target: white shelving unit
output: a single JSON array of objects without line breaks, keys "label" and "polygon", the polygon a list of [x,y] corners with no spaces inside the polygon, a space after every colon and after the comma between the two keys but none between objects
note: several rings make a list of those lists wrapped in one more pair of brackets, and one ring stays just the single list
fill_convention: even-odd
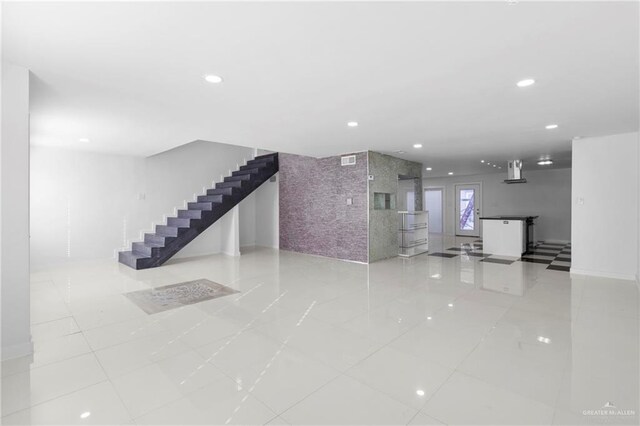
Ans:
[{"label": "white shelving unit", "polygon": [[428,252],[428,211],[398,211],[398,222],[399,256],[404,257],[410,257]]}]

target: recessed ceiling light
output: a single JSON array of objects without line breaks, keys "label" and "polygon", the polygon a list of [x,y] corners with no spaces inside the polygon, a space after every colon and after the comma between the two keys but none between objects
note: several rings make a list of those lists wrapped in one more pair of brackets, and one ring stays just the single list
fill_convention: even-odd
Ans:
[{"label": "recessed ceiling light", "polygon": [[494,167],[494,168],[498,166],[495,164],[494,163],[492,167]]},{"label": "recessed ceiling light", "polygon": [[209,82],[210,83],[215,83],[213,84],[221,83],[223,80],[221,76],[210,74],[204,76],[205,81]]},{"label": "recessed ceiling light", "polygon": [[550,124],[546,126],[545,125],[545,129],[548,129],[549,130],[558,128],[558,125],[556,124]]},{"label": "recessed ceiling light", "polygon": [[80,416],[81,419],[85,419],[89,417],[91,414],[91,412],[86,411],[88,412],[83,412]]},{"label": "recessed ceiling light", "polygon": [[551,343],[551,339],[547,337],[542,336],[538,336],[537,339],[538,341],[542,343],[549,344]]},{"label": "recessed ceiling light", "polygon": [[541,160],[536,163],[539,165],[549,165],[553,164],[553,161],[549,159],[545,159],[547,160]]},{"label": "recessed ceiling light", "polygon": [[535,82],[535,80],[533,79],[524,79],[517,82],[517,84],[518,87],[525,87],[533,85]]},{"label": "recessed ceiling light", "polygon": [[431,320],[432,318],[433,317],[429,316],[428,315],[427,320]]},{"label": "recessed ceiling light", "polygon": [[485,163],[485,160],[481,160],[481,163]]},{"label": "recessed ceiling light", "polygon": [[452,175],[455,173],[451,172],[448,172],[448,175]]},{"label": "recessed ceiling light", "polygon": [[90,142],[90,139],[88,138],[79,138],[78,141],[82,143],[86,143]]},{"label": "recessed ceiling light", "polygon": [[358,127],[358,122],[354,121],[349,121],[348,123],[347,121],[347,126],[350,127]]},{"label": "recessed ceiling light", "polygon": [[453,307],[454,306],[451,302],[450,304],[449,302],[448,307]]},{"label": "recessed ceiling light", "polygon": [[425,395],[425,391],[421,389],[417,389],[419,390],[416,390],[416,394],[419,396],[423,396]]},{"label": "recessed ceiling light", "polygon": [[417,149],[420,148],[422,148],[423,145],[418,143],[419,144],[414,144],[413,147]]},{"label": "recessed ceiling light", "polygon": [[428,171],[432,171],[432,168],[431,167],[427,167],[426,170]]}]

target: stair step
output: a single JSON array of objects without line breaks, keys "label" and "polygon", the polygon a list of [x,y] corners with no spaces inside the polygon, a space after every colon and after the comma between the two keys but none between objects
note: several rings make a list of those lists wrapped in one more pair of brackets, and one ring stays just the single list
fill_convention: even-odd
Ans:
[{"label": "stair step", "polygon": [[186,218],[201,219],[202,217],[202,210],[178,210],[178,217],[182,218]]},{"label": "stair step", "polygon": [[218,194],[214,195],[202,195],[197,197],[197,201],[200,202],[221,203],[223,202],[225,197],[230,197],[225,194]]},{"label": "stair step", "polygon": [[165,245],[153,243],[135,242],[132,245],[133,253],[139,255],[147,256],[148,257],[152,257],[158,254],[161,249],[165,247],[163,246]]},{"label": "stair step", "polygon": [[252,175],[250,174],[240,174],[242,175],[229,176],[225,177],[224,180],[225,182],[234,181],[248,181],[252,179]]},{"label": "stair step", "polygon": [[252,170],[258,169],[261,172],[268,168],[268,167],[272,165],[271,163],[258,163],[256,164],[249,164],[241,166],[240,165],[239,171],[243,171]]},{"label": "stair step", "polygon": [[191,210],[200,210],[211,211],[213,208],[213,204],[215,203],[207,202],[189,202],[188,205],[188,209]]},{"label": "stair step", "polygon": [[275,151],[274,153],[270,153],[257,156],[253,159],[273,158],[278,155],[277,154]]},{"label": "stair step", "polygon": [[274,163],[275,161],[276,160],[272,157],[268,157],[270,158],[259,158],[251,160],[247,162],[247,165],[254,165],[261,164],[270,165],[270,163]]},{"label": "stair step", "polygon": [[208,189],[207,191],[207,195],[234,195],[240,192],[242,188],[230,187],[224,187],[222,188]]},{"label": "stair step", "polygon": [[189,228],[184,228],[166,225],[156,225],[156,234],[167,236],[177,237],[180,235],[184,234],[188,229]]},{"label": "stair step", "polygon": [[244,181],[232,181],[230,182],[226,181],[224,182],[220,182],[216,183],[216,189],[221,188],[233,187],[237,188],[241,188]]},{"label": "stair step", "polygon": [[171,236],[162,235],[145,233],[144,238],[144,242],[147,243],[160,244],[164,246],[165,246],[175,239],[175,237]]},{"label": "stair step", "polygon": [[199,225],[200,220],[198,219],[185,218],[175,217],[169,217],[167,220],[167,225],[184,228],[188,228]]},{"label": "stair step", "polygon": [[119,262],[124,264],[134,269],[139,269],[140,265],[140,262],[145,260],[150,259],[150,256],[145,256],[141,254],[130,251],[126,251],[122,252],[119,252]]},{"label": "stair step", "polygon": [[242,169],[232,172],[232,176],[237,176],[247,174],[259,174],[263,168],[249,168],[245,169]]}]

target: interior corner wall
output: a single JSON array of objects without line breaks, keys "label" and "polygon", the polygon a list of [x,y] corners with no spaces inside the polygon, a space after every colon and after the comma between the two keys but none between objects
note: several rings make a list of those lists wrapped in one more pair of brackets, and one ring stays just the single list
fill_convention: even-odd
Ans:
[{"label": "interior corner wall", "polygon": [[636,279],[640,260],[638,251],[639,219],[638,209],[640,186],[638,174],[639,158],[638,132],[607,136],[581,139],[573,142],[572,153],[572,181],[573,203],[572,226],[572,273],[624,279]]},{"label": "interior corner wall", "polygon": [[398,255],[398,209],[386,210],[375,210],[374,205],[374,192],[391,193],[398,200],[398,176],[415,177],[415,189],[414,210],[422,210],[423,199],[422,180],[422,164],[375,152],[368,152],[369,174],[373,176],[373,180],[368,182],[369,240],[369,261],[372,262]]},{"label": "interior corner wall", "polygon": [[280,176],[278,171],[272,179],[262,184],[255,192],[255,245],[274,248],[279,248],[279,184]]},{"label": "interior corner wall", "polygon": [[444,207],[443,211],[444,231],[445,235],[455,235],[455,185],[459,183],[482,183],[482,208],[481,215],[485,216],[502,215],[538,215],[535,224],[535,239],[542,241],[571,241],[571,168],[546,170],[524,171],[524,176],[528,182],[524,184],[503,184],[507,172],[464,176],[458,176],[424,179],[424,188],[435,187],[444,187]]},{"label": "interior corner wall", "polygon": [[0,231],[2,236],[0,249],[1,281],[1,345],[2,359],[8,359],[31,354],[33,350],[30,333],[30,265],[29,242],[29,82],[30,70],[2,61],[2,95],[1,99],[2,141],[0,152]]},{"label": "interior corner wall", "polygon": [[367,242],[367,153],[356,153],[356,165],[341,166],[341,156],[336,156],[318,159],[310,157],[287,154],[279,154],[279,213],[280,249],[360,262],[368,262]]}]

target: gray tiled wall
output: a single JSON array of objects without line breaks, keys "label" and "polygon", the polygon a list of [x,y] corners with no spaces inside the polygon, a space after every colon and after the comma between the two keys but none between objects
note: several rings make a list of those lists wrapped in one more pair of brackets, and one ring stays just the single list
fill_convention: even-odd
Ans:
[{"label": "gray tiled wall", "polygon": [[397,209],[389,210],[375,210],[373,200],[374,192],[390,193],[397,196],[399,175],[409,176],[418,178],[415,182],[415,210],[423,210],[422,171],[422,164],[374,152],[368,152],[369,164],[369,175],[373,175],[374,179],[369,182],[369,262],[396,256],[398,252],[398,216]]}]

